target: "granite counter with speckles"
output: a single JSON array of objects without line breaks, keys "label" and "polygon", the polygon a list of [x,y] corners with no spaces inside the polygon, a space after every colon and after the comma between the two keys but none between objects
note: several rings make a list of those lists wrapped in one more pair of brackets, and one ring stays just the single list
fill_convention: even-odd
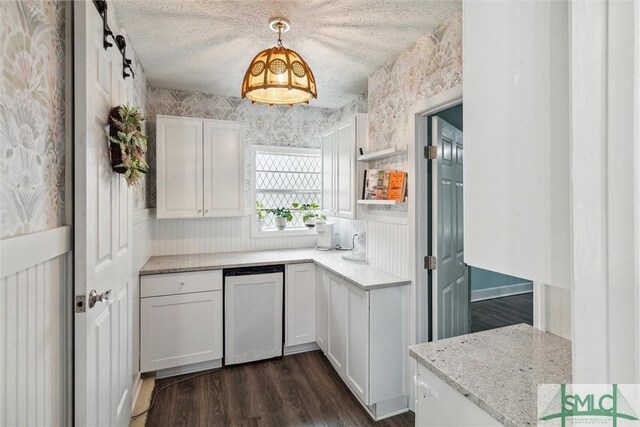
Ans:
[{"label": "granite counter with speckles", "polygon": [[157,256],[151,257],[140,271],[140,275],[147,275],[241,267],[276,264],[291,264],[313,262],[365,290],[406,285],[410,284],[409,280],[372,267],[367,264],[352,263],[342,259],[343,251],[319,251],[312,249],[287,249],[285,250],[275,250],[244,252],[237,252],[183,255]]},{"label": "granite counter with speckles", "polygon": [[571,383],[571,342],[555,335],[543,332],[529,325],[520,324],[512,326],[411,346],[410,355],[428,369],[505,426],[518,426],[537,425],[537,384]]}]

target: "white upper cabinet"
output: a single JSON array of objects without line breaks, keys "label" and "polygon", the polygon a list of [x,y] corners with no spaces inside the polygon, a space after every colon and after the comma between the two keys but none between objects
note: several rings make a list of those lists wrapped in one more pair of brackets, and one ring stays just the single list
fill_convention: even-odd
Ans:
[{"label": "white upper cabinet", "polygon": [[569,2],[524,2],[502,1],[484,2],[464,1],[463,6],[464,86],[465,180],[464,203],[465,260],[468,264],[561,287],[568,287],[570,283],[570,251],[569,72]]},{"label": "white upper cabinet", "polygon": [[158,117],[157,122],[157,153],[157,217],[162,218],[184,218],[201,216],[203,207],[203,181],[202,177],[203,169],[202,157],[203,153],[203,146],[202,142],[203,132],[202,120],[186,118]]},{"label": "white upper cabinet", "polygon": [[244,154],[243,125],[237,122],[163,116],[157,116],[157,218],[183,218],[240,216],[244,214]]},{"label": "white upper cabinet", "polygon": [[228,121],[204,121],[204,217],[239,216],[243,215],[244,209],[244,196],[245,192],[244,185],[244,158],[243,129],[241,123]]},{"label": "white upper cabinet", "polygon": [[344,218],[356,218],[356,202],[358,198],[357,180],[357,168],[356,161],[358,148],[366,148],[368,125],[367,115],[357,114],[349,119],[338,124],[325,132],[322,136],[322,176],[323,182],[322,201],[324,214]]},{"label": "white upper cabinet", "polygon": [[334,195],[336,177],[335,172],[336,168],[335,159],[336,161],[335,150],[336,142],[334,128],[322,134],[322,145],[321,149],[322,153],[322,209],[325,214],[335,216],[336,205]]}]

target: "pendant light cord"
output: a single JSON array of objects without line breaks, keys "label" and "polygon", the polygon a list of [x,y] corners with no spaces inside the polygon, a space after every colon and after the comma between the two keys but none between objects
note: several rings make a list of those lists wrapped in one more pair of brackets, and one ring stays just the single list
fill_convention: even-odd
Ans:
[{"label": "pendant light cord", "polygon": [[283,46],[281,37],[283,24],[282,23],[278,23],[277,25],[278,31],[278,36],[277,45],[278,47],[282,47]]}]

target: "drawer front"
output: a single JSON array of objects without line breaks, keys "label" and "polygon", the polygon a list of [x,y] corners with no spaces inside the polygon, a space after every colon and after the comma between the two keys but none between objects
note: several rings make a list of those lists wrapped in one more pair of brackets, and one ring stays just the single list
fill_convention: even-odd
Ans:
[{"label": "drawer front", "polygon": [[214,270],[212,271],[205,271],[178,273],[172,273],[144,276],[141,277],[141,285],[140,294],[141,298],[157,296],[181,294],[221,290],[223,281],[222,274],[222,270]]}]

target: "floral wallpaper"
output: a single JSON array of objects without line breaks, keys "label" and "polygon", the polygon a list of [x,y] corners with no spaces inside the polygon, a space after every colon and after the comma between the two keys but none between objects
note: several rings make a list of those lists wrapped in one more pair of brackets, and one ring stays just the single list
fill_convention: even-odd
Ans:
[{"label": "floral wallpaper", "polygon": [[[327,128],[354,113],[366,111],[366,96],[361,96],[339,109],[318,108],[306,105],[284,106],[268,106],[260,104],[253,104],[249,101],[235,98],[199,93],[150,88],[147,106],[149,120],[147,127],[150,137],[150,166],[152,170],[150,176],[150,204],[155,207],[155,132],[156,114],[239,121],[245,124],[245,143],[247,148],[253,145],[263,145],[320,148],[320,133]],[[250,190],[250,158],[246,155],[246,191]]]},{"label": "floral wallpaper", "polygon": [[[462,83],[462,13],[457,13],[442,24],[433,32],[421,38],[410,48],[402,52],[398,58],[379,69],[369,77],[368,90],[369,136],[368,146],[371,152],[394,146],[407,146],[409,133],[409,120],[408,109],[419,100],[428,98]],[[406,169],[408,158],[404,155],[378,162],[374,167],[396,167]]]},{"label": "floral wallpaper", "polygon": [[0,239],[59,226],[64,223],[65,185],[65,15],[66,2],[36,1],[0,1],[0,48],[2,75],[0,79]]},{"label": "floral wallpaper", "polygon": [[[69,58],[65,50],[67,21],[65,15],[69,2],[63,1],[40,0],[22,1],[0,1],[0,48],[2,75],[0,81],[0,239],[60,226],[65,220],[65,196],[66,143],[66,122],[65,65]],[[133,55],[136,77],[133,81],[133,104],[141,107],[145,111],[148,86],[147,79],[134,52],[129,52]],[[134,190],[134,204],[135,208],[146,207],[146,189],[144,185]],[[112,28],[118,28],[116,15],[110,7]]]}]

